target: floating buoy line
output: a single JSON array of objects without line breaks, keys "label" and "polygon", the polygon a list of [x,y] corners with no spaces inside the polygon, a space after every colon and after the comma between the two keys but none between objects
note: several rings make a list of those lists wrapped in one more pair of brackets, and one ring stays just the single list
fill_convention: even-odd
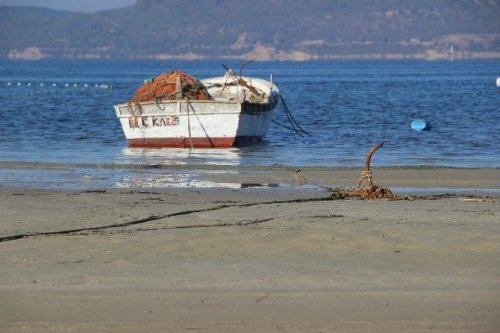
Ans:
[{"label": "floating buoy line", "polygon": [[7,82],[5,86],[14,87],[24,87],[22,86],[31,87],[43,87],[47,86],[48,87],[81,88],[90,88],[109,89],[113,89],[113,86],[110,84],[99,83],[101,84],[94,83],[90,84],[91,83],[65,83],[57,82],[49,83],[41,82],[37,83],[27,81],[29,82]]},{"label": "floating buoy line", "polygon": [[40,82],[26,81],[14,82],[10,81],[5,83],[0,83],[0,96],[32,96],[37,95],[64,94],[73,94],[84,91],[100,91],[104,92],[112,90],[113,88],[112,84],[99,83],[59,82]]}]

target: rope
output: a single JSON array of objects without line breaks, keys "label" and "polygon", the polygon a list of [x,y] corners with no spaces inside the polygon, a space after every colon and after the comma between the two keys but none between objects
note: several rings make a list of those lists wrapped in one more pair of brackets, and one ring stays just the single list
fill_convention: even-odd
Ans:
[{"label": "rope", "polygon": [[290,127],[280,123],[278,121],[272,120],[273,123],[279,126],[292,131],[296,132],[296,134],[300,135],[298,136],[304,137],[304,135],[300,134],[302,133],[296,131],[295,128]]},{"label": "rope", "polygon": [[187,112],[188,128],[189,141],[190,145],[190,149],[193,149],[192,135],[191,132],[190,117],[190,113],[189,108],[190,110],[190,104],[188,98],[186,97],[185,99],[187,108]]},{"label": "rope", "polygon": [[311,136],[313,135],[303,129],[295,119],[289,109],[282,95],[280,93],[280,99],[282,103],[283,109],[291,126],[291,128],[284,126],[286,125],[278,124],[281,126],[289,129],[294,131],[297,134],[302,137],[305,135],[306,136]]}]

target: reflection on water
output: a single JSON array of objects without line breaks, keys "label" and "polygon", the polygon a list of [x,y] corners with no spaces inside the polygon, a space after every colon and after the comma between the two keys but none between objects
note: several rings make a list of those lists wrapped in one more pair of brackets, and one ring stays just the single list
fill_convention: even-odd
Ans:
[{"label": "reflection on water", "polygon": [[121,152],[122,158],[132,163],[138,163],[148,165],[194,165],[199,164],[222,165],[229,165],[233,166],[241,164],[242,149],[236,148],[214,149],[193,149],[171,148],[160,148],[156,149],[146,148],[124,148]]},{"label": "reflection on water", "polygon": [[239,181],[231,182],[223,181],[219,182],[210,179],[214,176],[223,175],[238,175],[240,171],[234,170],[205,170],[195,169],[183,170],[167,168],[128,168],[118,165],[100,168],[93,165],[86,166],[82,165],[47,165],[43,166],[29,163],[18,165],[13,163],[0,165],[0,173],[2,180],[1,186],[17,188],[16,187],[55,189],[84,190],[93,189],[105,189],[114,188],[135,190],[148,189],[191,188],[221,188],[238,189],[248,187],[256,187],[257,184],[250,186],[243,184]]},{"label": "reflection on water", "polygon": [[199,172],[177,172],[173,170],[164,170],[169,174],[159,173],[136,173],[123,177],[114,184],[116,188],[138,189],[136,188],[147,189],[176,188],[224,188],[237,189],[241,188],[241,184],[237,183],[230,183],[224,182],[219,183],[206,179],[209,174],[215,174],[219,173],[230,174],[237,174],[233,171],[222,172],[206,171],[201,173]]}]

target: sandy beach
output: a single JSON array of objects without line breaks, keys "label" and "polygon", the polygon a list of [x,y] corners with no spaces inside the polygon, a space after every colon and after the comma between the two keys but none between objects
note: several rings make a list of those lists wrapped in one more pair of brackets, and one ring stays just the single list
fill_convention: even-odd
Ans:
[{"label": "sandy beach", "polygon": [[[246,184],[243,188],[195,188],[173,189],[69,191],[0,187],[0,332],[431,332],[500,332],[500,186],[500,169],[375,169],[373,178],[377,184],[398,188],[401,200],[331,199],[331,193],[320,188],[335,185],[356,185],[360,170],[283,170],[254,172],[243,175],[214,175],[211,181]],[[286,184],[290,186],[265,187],[261,184]]]}]

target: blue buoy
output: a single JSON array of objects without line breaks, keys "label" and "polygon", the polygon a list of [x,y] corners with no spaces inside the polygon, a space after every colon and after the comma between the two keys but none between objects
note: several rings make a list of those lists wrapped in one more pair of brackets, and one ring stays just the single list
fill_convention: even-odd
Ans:
[{"label": "blue buoy", "polygon": [[420,131],[426,131],[431,129],[431,127],[430,123],[422,119],[416,119],[411,123],[411,127],[413,130]]}]

